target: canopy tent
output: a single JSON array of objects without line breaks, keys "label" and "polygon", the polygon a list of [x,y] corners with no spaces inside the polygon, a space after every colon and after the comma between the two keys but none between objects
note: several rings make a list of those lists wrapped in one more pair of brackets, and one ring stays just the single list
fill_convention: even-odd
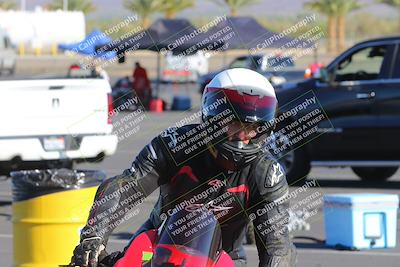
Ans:
[{"label": "canopy tent", "polygon": [[208,31],[206,35],[212,36],[216,34],[224,33],[229,38],[224,38],[225,43],[224,50],[235,49],[251,49],[278,48],[284,46],[287,48],[297,47],[298,44],[294,38],[283,34],[276,33],[265,28],[261,25],[252,17],[227,17],[226,19],[222,20]]},{"label": "canopy tent", "polygon": [[[286,63],[293,63],[294,56],[297,56],[298,50],[296,49],[308,49],[314,45],[315,43],[291,37],[285,32],[277,33],[265,28],[261,25],[252,17],[227,17],[208,30],[207,33],[210,37],[222,35],[221,39],[225,42],[222,48],[221,46],[221,51],[223,51],[223,65],[227,65],[225,51],[233,49],[246,49],[250,55],[257,56],[262,56],[264,49],[270,49],[271,62],[275,62],[276,66],[281,66],[282,68],[280,74],[286,77],[298,76],[298,71],[289,69],[285,69]],[[314,48],[314,56],[317,57],[316,50]]]},{"label": "canopy tent", "polygon": [[112,51],[103,52],[99,53],[95,50],[99,47],[101,47],[111,43],[112,39],[108,36],[100,31],[96,29],[87,35],[85,39],[78,43],[72,44],[60,44],[58,47],[59,49],[69,51],[74,51],[74,52],[86,55],[91,55],[95,57],[101,57],[106,59],[110,59],[116,57],[116,53]]},{"label": "canopy tent", "polygon": [[[207,47],[210,43],[207,38],[209,35],[197,30],[187,19],[157,19],[148,29],[127,37],[104,48],[105,51],[114,51],[118,54],[126,53],[131,50],[151,50],[157,52],[170,51],[176,54],[180,54],[189,55]],[[215,49],[221,46],[220,43]]]},{"label": "canopy tent", "polygon": [[157,63],[158,74],[157,81],[157,92],[158,92],[160,76],[160,54],[169,51],[176,55],[176,54],[184,56],[193,54],[200,50],[207,48],[209,50],[216,50],[224,44],[221,42],[210,42],[208,39],[208,35],[198,30],[186,19],[158,19],[146,30],[134,34],[112,44],[101,47],[98,51],[113,51],[120,57],[131,51],[140,50],[149,50],[158,52]]},{"label": "canopy tent", "polygon": [[123,39],[102,47],[97,51],[113,51],[120,57],[131,51],[140,50],[149,50],[158,52],[157,63],[158,74],[157,77],[157,92],[158,92],[160,76],[160,55],[167,51],[184,56],[192,54],[203,49],[210,50],[249,49],[278,48],[283,47],[288,48],[297,47],[298,43],[295,39],[285,35],[273,32],[265,28],[257,22],[254,18],[248,17],[225,17],[221,19],[205,32],[197,29],[186,19],[160,19],[154,22],[148,29],[129,36]]}]

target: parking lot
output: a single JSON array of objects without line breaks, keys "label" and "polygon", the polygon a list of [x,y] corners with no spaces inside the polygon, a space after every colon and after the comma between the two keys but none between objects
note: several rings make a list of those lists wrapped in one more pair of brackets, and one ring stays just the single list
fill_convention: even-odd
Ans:
[{"label": "parking lot", "polygon": [[[298,249],[298,267],[361,266],[365,267],[382,266],[397,266],[400,259],[400,253],[399,240],[397,240],[397,248],[393,249],[370,251],[341,251],[325,247],[323,241],[325,239],[323,210],[320,206],[316,215],[309,219],[311,226],[309,231],[296,232],[294,241]],[[77,164],[76,169],[89,169],[104,170],[108,177],[121,173],[123,169],[129,168],[132,161],[142,147],[163,129],[172,125],[181,118],[197,111],[183,112],[146,113],[145,118],[140,125],[140,130],[119,143],[117,152],[112,156],[99,163],[89,163]],[[308,179],[316,179],[318,186],[309,189],[307,194],[311,194],[317,191],[322,194],[378,192],[383,193],[400,194],[400,176],[399,172],[386,183],[366,183],[359,180],[349,168],[333,169],[317,167],[313,169]],[[11,266],[13,254],[12,241],[11,183],[9,179],[0,182],[0,266]],[[119,226],[114,232],[109,241],[108,246],[109,251],[119,250],[123,248],[130,237],[146,218],[150,211],[157,197],[156,191],[141,205],[139,215]],[[256,246],[246,246],[248,258],[248,266],[257,266],[258,262]],[[121,117],[115,117],[114,122],[118,121]],[[117,115],[126,117],[126,113]],[[297,187],[291,187],[292,192]]]},{"label": "parking lot", "polygon": [[[94,258],[102,262],[102,242],[108,253],[124,250],[138,229],[151,217],[151,223],[160,227],[151,243],[138,237],[122,261],[116,265],[114,256],[106,265],[122,267],[153,266],[198,267],[231,266],[230,257],[241,257],[240,237],[245,234],[242,242],[249,267],[259,267],[258,248],[263,258],[263,267],[400,267],[400,143],[398,139],[400,132],[400,0],[286,0],[282,1],[250,0],[147,0],[88,1],[84,0],[0,1],[0,183],[0,267],[40,267],[71,266],[92,267]],[[288,234],[296,249],[295,265],[284,251],[289,245]],[[101,180],[103,180],[92,205],[92,199]],[[229,253],[226,259],[221,247]],[[89,221],[86,214],[91,204]],[[18,174],[9,172],[32,170]]]}]

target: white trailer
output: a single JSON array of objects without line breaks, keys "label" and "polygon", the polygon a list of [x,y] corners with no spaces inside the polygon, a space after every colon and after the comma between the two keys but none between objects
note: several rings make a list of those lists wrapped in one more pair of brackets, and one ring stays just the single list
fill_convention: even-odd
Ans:
[{"label": "white trailer", "polygon": [[83,12],[73,11],[63,11],[59,10],[55,11],[44,11],[40,9],[36,9],[35,11],[16,11],[12,10],[6,11],[0,11],[0,27],[4,29],[8,34],[12,43],[16,45],[23,44],[27,44],[33,46],[44,46],[42,47],[63,43],[75,43],[85,39],[85,17]]}]

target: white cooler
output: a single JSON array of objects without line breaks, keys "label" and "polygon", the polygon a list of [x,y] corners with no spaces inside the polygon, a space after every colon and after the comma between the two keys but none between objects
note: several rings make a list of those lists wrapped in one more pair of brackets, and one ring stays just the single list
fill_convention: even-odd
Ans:
[{"label": "white cooler", "polygon": [[355,249],[392,248],[396,246],[397,216],[397,211],[399,203],[398,195],[390,194],[336,194],[324,196],[324,211],[325,223],[326,245],[342,248]]}]

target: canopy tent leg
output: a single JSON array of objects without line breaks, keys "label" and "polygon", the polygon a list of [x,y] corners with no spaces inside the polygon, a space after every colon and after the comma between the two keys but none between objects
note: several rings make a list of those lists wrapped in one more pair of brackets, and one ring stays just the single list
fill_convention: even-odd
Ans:
[{"label": "canopy tent leg", "polygon": [[156,98],[160,97],[159,96],[160,80],[161,71],[160,54],[161,53],[157,52],[157,73],[156,90]]}]

